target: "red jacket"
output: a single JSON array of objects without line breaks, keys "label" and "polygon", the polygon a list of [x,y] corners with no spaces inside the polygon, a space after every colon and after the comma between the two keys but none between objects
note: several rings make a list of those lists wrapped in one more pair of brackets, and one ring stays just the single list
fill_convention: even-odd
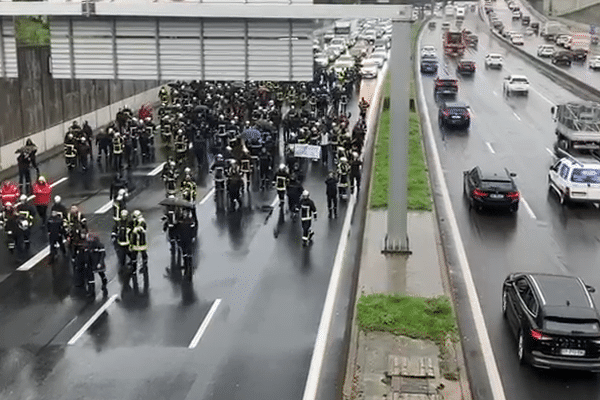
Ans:
[{"label": "red jacket", "polygon": [[19,188],[16,184],[12,182],[7,181],[4,182],[0,191],[1,200],[4,207],[9,202],[14,205],[16,204],[21,194]]},{"label": "red jacket", "polygon": [[42,184],[39,182],[35,182],[33,186],[34,202],[35,205],[47,205],[50,203],[52,188],[47,182]]}]

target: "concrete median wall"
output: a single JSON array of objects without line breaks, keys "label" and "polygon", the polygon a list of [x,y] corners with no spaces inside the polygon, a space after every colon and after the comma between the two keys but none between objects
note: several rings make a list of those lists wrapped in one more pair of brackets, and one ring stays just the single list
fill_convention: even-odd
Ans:
[{"label": "concrete median wall", "polygon": [[105,125],[112,121],[120,107],[126,105],[135,110],[142,104],[148,102],[156,103],[159,83],[155,81],[68,80],[52,78],[50,67],[50,48],[29,47],[18,48],[18,57],[19,79],[0,79],[0,169],[4,170],[16,164],[15,151],[23,145],[28,137],[38,146],[38,154],[62,144],[64,134],[73,121],[77,120],[81,123],[87,119],[92,128]]}]

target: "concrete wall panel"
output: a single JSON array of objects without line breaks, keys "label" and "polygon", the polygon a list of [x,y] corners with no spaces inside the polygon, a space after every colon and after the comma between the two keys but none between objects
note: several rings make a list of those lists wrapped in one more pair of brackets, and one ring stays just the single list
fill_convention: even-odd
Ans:
[{"label": "concrete wall panel", "polygon": [[80,86],[79,81],[75,80],[64,79],[61,80],[62,88],[63,104],[64,102],[63,111],[63,116],[62,121],[68,120],[76,118],[82,114],[81,109],[80,90]]},{"label": "concrete wall panel", "polygon": [[40,83],[42,72],[39,58],[41,54],[34,48],[22,48],[18,53],[18,60],[20,88],[23,131],[28,132],[36,132],[44,129],[43,112],[43,99],[42,95],[43,89]]},{"label": "concrete wall panel", "polygon": [[0,145],[7,144],[23,136],[20,101],[20,96],[19,83],[18,79],[11,78],[0,80],[0,111]]}]

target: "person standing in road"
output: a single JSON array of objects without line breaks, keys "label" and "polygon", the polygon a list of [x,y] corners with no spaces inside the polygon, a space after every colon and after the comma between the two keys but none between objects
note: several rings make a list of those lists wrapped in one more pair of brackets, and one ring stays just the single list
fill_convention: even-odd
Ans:
[{"label": "person standing in road", "polygon": [[86,290],[88,298],[92,299],[95,298],[95,278],[94,273],[98,273],[100,277],[102,285],[102,294],[105,299],[108,295],[107,284],[108,282],[105,271],[106,271],[105,258],[105,247],[99,239],[98,235],[94,234],[88,233],[86,239],[84,250],[85,258],[85,273]]},{"label": "person standing in road", "polygon": [[104,153],[104,157],[107,166],[110,165],[111,158],[112,136],[114,132],[112,128],[108,128],[106,131],[102,130],[96,135],[95,141],[97,148],[97,163],[101,165],[102,156]]},{"label": "person standing in road", "polygon": [[326,192],[328,212],[328,218],[337,218],[338,187],[337,189],[338,181],[336,177],[334,172],[329,172],[328,176],[325,181],[326,187]]},{"label": "person standing in road", "polygon": [[53,207],[53,211],[51,211],[51,215],[47,223],[47,228],[49,241],[50,253],[50,263],[54,262],[56,258],[58,249],[62,251],[63,257],[66,253],[64,242],[66,238],[66,233],[63,216],[60,211],[59,211]]},{"label": "person standing in road", "polygon": [[13,182],[9,181],[4,181],[0,190],[0,194],[2,206],[6,206],[7,203],[11,203],[12,205],[16,204],[21,194],[18,185]]},{"label": "person standing in road", "polygon": [[362,162],[360,159],[358,152],[353,152],[352,157],[350,163],[350,191],[353,195],[355,186],[356,188],[356,192],[357,196],[359,195],[361,180],[361,172]]},{"label": "person standing in road", "polygon": [[113,241],[114,241],[118,258],[119,268],[119,273],[124,273],[126,265],[127,258],[130,257],[129,252],[129,247],[130,243],[129,240],[130,236],[129,219],[129,212],[124,208],[121,212],[120,217],[115,226],[112,235]]},{"label": "person standing in road", "polygon": [[316,222],[317,216],[317,210],[315,205],[313,201],[309,197],[309,190],[304,190],[300,204],[301,222],[303,231],[302,236],[303,247],[305,247],[312,243],[312,239],[314,235],[314,233],[311,228],[313,217]]},{"label": "person standing in road", "polygon": [[37,212],[40,217],[42,221],[42,225],[45,226],[47,219],[47,209],[50,202],[52,191],[52,187],[46,180],[44,176],[40,176],[36,182],[33,186],[34,204],[36,208]]},{"label": "person standing in road", "polygon": [[124,140],[119,132],[114,132],[112,143],[112,150],[114,166],[115,170],[119,172],[122,171],[123,167]]},{"label": "person standing in road", "polygon": [[92,149],[93,141],[93,131],[89,124],[87,120],[85,120],[83,125],[81,129],[82,129],[82,133],[85,138],[86,139],[89,150],[89,163],[93,162],[93,147]]},{"label": "person standing in road", "polygon": [[35,211],[32,206],[28,203],[28,199],[26,195],[22,194],[19,199],[19,202],[16,209],[18,217],[18,225],[20,229],[20,234],[22,235],[25,251],[28,251],[30,247],[30,242],[31,228],[33,224],[34,216]]},{"label": "person standing in road", "polygon": [[31,177],[30,170],[32,166],[30,155],[24,148],[17,151],[18,155],[17,158],[19,178],[19,182],[21,187],[21,193],[28,194],[31,192]]},{"label": "person standing in road", "polygon": [[[130,266],[129,277],[132,279],[135,290],[137,283],[137,279],[138,267],[137,269],[138,258],[142,259],[142,265],[139,269],[139,273],[143,274],[145,283],[148,284],[148,259],[147,250],[148,246],[147,241],[146,224],[144,218],[138,210],[134,210],[133,214],[138,216],[132,221],[133,226],[129,234],[129,246]],[[147,292],[148,288],[146,284],[143,291]]]},{"label": "person standing in road", "polygon": [[54,198],[54,203],[51,208],[51,214],[55,211],[59,212],[62,219],[64,223],[66,223],[67,213],[68,212],[66,207],[62,203],[62,198],[58,195],[57,194]]}]

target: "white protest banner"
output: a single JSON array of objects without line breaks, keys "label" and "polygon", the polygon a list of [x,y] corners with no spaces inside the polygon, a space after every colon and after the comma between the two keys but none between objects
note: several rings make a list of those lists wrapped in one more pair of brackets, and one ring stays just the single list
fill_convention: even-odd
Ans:
[{"label": "white protest banner", "polygon": [[316,159],[321,159],[321,146],[316,145],[300,144],[294,144],[294,156],[297,157]]}]

